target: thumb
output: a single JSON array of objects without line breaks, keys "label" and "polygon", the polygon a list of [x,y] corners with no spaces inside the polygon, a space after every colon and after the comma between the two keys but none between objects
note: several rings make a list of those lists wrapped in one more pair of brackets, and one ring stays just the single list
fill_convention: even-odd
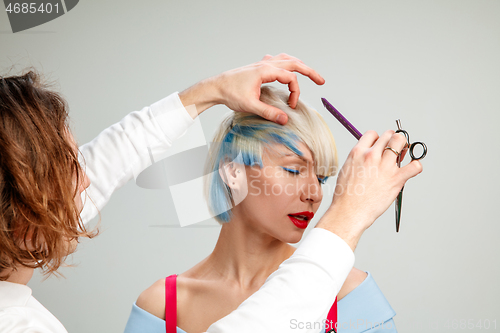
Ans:
[{"label": "thumb", "polygon": [[414,160],[407,165],[403,167],[400,170],[402,178],[403,177],[405,182],[409,179],[414,177],[419,174],[423,171],[422,163],[418,160]]},{"label": "thumb", "polygon": [[257,99],[253,104],[251,109],[247,111],[258,115],[266,119],[282,125],[286,124],[288,120],[287,114],[281,110],[277,108],[264,103]]}]

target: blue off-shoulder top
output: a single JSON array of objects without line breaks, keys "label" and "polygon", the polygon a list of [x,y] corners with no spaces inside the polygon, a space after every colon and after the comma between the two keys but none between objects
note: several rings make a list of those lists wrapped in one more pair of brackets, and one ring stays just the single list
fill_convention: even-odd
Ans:
[{"label": "blue off-shoulder top", "polygon": [[[376,333],[397,333],[393,318],[396,314],[383,294],[377,285],[369,271],[368,275],[361,284],[338,302],[338,333],[359,333],[363,332]],[[140,308],[134,303],[126,325],[124,333],[165,333],[165,321]],[[187,333],[182,329],[177,327],[177,333]],[[324,329],[319,333],[325,333]]]}]

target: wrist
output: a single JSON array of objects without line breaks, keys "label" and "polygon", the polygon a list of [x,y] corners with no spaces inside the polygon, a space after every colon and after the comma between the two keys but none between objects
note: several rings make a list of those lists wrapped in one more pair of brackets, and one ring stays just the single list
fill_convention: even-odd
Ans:
[{"label": "wrist", "polygon": [[[187,110],[191,117],[194,119],[200,114],[209,108],[221,103],[221,97],[220,90],[216,82],[213,78],[209,78],[199,82],[183,91],[179,93],[179,97],[182,103]],[[196,107],[188,107],[193,105]]]},{"label": "wrist", "polygon": [[353,212],[345,212],[332,205],[327,211],[320,220],[316,226],[318,228],[322,228],[334,233],[345,241],[349,245],[353,252],[357,246],[362,234],[366,230],[365,226],[370,224],[367,219],[352,213]]}]

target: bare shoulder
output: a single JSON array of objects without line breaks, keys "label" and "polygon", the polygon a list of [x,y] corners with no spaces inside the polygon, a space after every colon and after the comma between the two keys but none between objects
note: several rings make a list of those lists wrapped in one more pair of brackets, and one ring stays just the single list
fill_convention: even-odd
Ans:
[{"label": "bare shoulder", "polygon": [[357,287],[364,281],[368,274],[367,273],[356,268],[352,268],[352,269],[346,279],[337,297],[338,301],[344,297]]},{"label": "bare shoulder", "polygon": [[165,319],[165,279],[160,279],[148,288],[141,293],[136,302],[136,305],[142,309],[162,319]]}]

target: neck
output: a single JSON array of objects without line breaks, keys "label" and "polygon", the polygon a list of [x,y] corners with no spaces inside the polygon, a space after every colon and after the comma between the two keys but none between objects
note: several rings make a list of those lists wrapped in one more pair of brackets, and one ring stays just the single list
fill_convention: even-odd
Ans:
[{"label": "neck", "polygon": [[1,275],[7,276],[10,271],[10,276],[4,281],[15,283],[26,285],[29,282],[33,275],[34,269],[20,265],[19,265],[14,269],[12,269]]},{"label": "neck", "polygon": [[205,260],[206,266],[210,268],[219,275],[238,284],[242,289],[253,289],[261,286],[270,274],[277,270],[280,264],[291,256],[296,249],[292,246],[253,228],[251,223],[245,223],[244,220],[234,216],[231,222],[223,225],[215,248],[211,255]]}]

